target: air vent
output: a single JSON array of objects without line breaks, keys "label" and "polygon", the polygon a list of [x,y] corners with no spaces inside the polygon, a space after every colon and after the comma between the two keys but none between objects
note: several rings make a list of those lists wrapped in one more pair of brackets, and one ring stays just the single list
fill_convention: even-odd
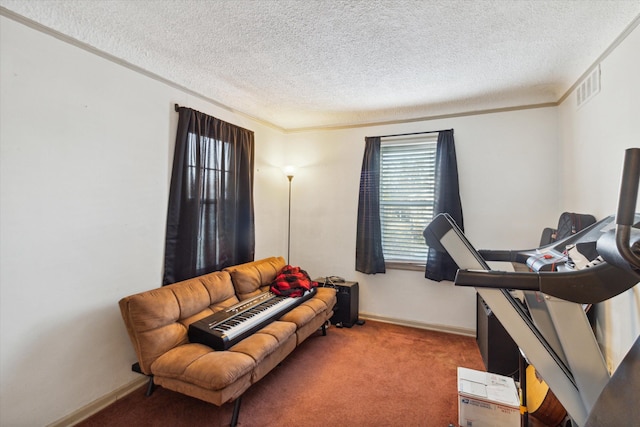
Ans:
[{"label": "air vent", "polygon": [[600,65],[598,64],[594,69],[579,85],[577,89],[577,107],[581,107],[583,105],[597,94],[600,90]]}]

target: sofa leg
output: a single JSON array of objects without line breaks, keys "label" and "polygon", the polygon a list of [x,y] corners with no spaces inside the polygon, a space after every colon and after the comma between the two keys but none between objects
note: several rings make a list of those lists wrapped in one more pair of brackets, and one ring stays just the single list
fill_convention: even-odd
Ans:
[{"label": "sofa leg", "polygon": [[331,325],[330,320],[328,320],[324,322],[321,327],[323,337],[327,335],[327,328]]},{"label": "sofa leg", "polygon": [[132,365],[132,371],[148,376],[149,380],[146,391],[145,396],[149,397],[153,392],[155,387],[153,380],[153,375],[148,375],[143,372],[142,371],[138,362],[137,362]]},{"label": "sofa leg", "polygon": [[237,425],[239,415],[241,400],[241,396],[235,400],[234,405],[232,417],[230,427],[236,427]]},{"label": "sofa leg", "polygon": [[147,386],[147,390],[145,394],[145,396],[149,397],[153,392],[155,388],[155,385],[153,380],[153,376],[149,376],[149,381]]}]

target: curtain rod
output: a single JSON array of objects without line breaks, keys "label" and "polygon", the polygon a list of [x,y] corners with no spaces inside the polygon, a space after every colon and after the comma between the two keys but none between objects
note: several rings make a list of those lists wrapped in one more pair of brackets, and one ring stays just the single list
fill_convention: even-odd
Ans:
[{"label": "curtain rod", "polygon": [[[437,133],[448,130],[452,131],[455,129],[451,128],[453,129],[446,129],[434,131],[417,132],[411,133],[398,134],[386,135],[378,136],[381,138],[389,137],[406,136],[425,134]],[[180,107],[178,103],[174,104],[175,111],[178,112]]]},{"label": "curtain rod", "polygon": [[450,130],[451,131],[453,131],[453,127],[452,129],[446,129],[434,131],[417,132],[411,133],[397,134],[385,135],[377,136],[381,138],[393,137],[404,136],[408,136],[426,134],[437,133]]}]

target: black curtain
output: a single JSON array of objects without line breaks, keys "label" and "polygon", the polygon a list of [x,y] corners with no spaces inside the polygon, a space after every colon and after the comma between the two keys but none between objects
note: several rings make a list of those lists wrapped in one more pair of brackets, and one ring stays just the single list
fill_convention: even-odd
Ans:
[{"label": "black curtain", "polygon": [[368,274],[385,273],[385,265],[382,247],[379,198],[380,172],[380,137],[365,137],[365,151],[363,159],[360,182],[357,224],[356,259],[356,270]]},{"label": "black curtain", "polygon": [[234,265],[253,260],[255,247],[253,196],[254,137],[253,132],[185,107],[178,107],[179,118],[170,189],[166,234],[164,276],[163,281],[164,285],[194,277]]},{"label": "black curtain", "polygon": [[[439,131],[437,145],[435,179],[436,185],[434,207],[434,217],[441,213],[448,213],[455,221],[462,231],[464,230],[462,208],[459,192],[459,186],[457,164],[454,141],[453,130]],[[425,277],[435,281],[454,280],[458,267],[450,256],[444,252],[439,252],[429,247],[425,273]]]}]

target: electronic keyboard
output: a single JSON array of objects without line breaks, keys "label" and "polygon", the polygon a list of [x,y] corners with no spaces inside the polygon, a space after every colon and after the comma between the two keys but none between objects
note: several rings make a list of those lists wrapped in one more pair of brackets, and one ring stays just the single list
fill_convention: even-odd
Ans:
[{"label": "electronic keyboard", "polygon": [[189,341],[207,345],[216,350],[226,350],[248,336],[252,334],[312,297],[316,292],[316,288],[312,288],[300,297],[279,296],[269,291],[263,293],[206,317],[190,324],[188,330]]}]

